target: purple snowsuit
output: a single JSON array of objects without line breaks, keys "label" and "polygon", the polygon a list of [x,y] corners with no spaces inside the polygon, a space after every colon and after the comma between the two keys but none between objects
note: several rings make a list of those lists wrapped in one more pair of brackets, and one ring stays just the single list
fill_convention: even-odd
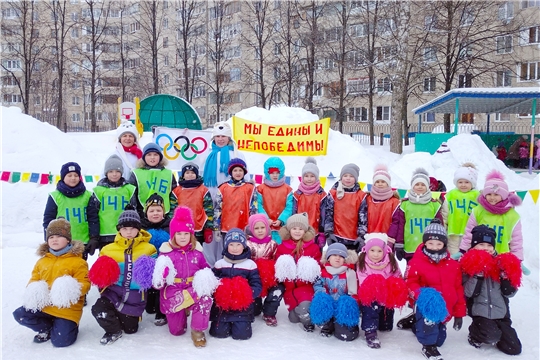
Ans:
[{"label": "purple snowsuit", "polygon": [[212,301],[211,297],[205,296],[199,297],[193,288],[192,283],[194,274],[199,270],[209,267],[202,252],[198,250],[190,250],[191,244],[179,249],[170,247],[170,243],[165,243],[161,246],[159,257],[165,256],[170,258],[177,272],[174,285],[169,285],[165,284],[160,290],[160,309],[166,315],[170,332],[173,335],[178,336],[186,333],[187,323],[187,317],[186,310],[191,310],[191,329],[195,331],[203,331],[208,328],[210,312]]}]

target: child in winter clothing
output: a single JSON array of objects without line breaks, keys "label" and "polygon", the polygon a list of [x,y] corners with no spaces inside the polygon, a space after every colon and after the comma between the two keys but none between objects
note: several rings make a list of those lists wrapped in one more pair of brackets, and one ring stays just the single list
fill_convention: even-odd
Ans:
[{"label": "child in winter clothing", "polygon": [[539,169],[540,167],[540,139],[536,141],[535,161],[534,167],[535,169]]},{"label": "child in winter clothing", "polygon": [[509,309],[509,298],[514,296],[521,281],[520,261],[513,255],[508,253],[500,255],[495,252],[496,234],[494,230],[484,225],[479,225],[472,229],[472,237],[471,248],[460,260],[463,272],[464,291],[467,298],[468,315],[473,319],[469,329],[468,341],[471,346],[479,348],[484,344],[495,344],[499,350],[509,355],[517,355],[521,353],[521,343],[515,330],[512,326]]},{"label": "child in winter clothing", "polygon": [[[358,325],[359,313],[357,298],[357,291],[358,285],[355,271],[353,268],[357,260],[357,256],[355,252],[351,250],[347,251],[347,248],[342,243],[333,243],[328,248],[321,261],[322,266],[321,275],[315,282],[313,286],[315,293],[310,309],[311,320],[316,324],[321,326],[321,335],[328,337],[333,335],[337,338],[343,341],[353,341],[358,337],[359,333]],[[318,306],[326,302],[330,305],[327,307]]]},{"label": "child in winter clothing", "polygon": [[326,243],[325,233],[329,233],[333,230],[331,219],[328,221],[329,215],[333,213],[334,202],[333,198],[326,193],[320,183],[319,176],[319,171],[316,160],[312,157],[308,157],[302,170],[302,178],[298,189],[293,193],[294,201],[293,213],[307,213],[310,224],[318,233],[316,241],[322,251]]},{"label": "child in winter clothing", "polygon": [[503,142],[499,142],[499,143],[496,149],[497,153],[497,159],[501,160],[504,163],[507,157],[507,152]]},{"label": "child in winter clothing", "polygon": [[448,250],[452,256],[459,251],[459,246],[461,242],[469,216],[474,207],[478,206],[477,199],[480,192],[476,188],[478,173],[475,166],[471,163],[465,163],[455,171],[453,180],[456,187],[447,193],[442,206],[442,214],[445,222],[448,228]]},{"label": "child in winter clothing", "polygon": [[[151,236],[150,240],[150,244],[156,248],[158,255],[159,255],[161,246],[169,241],[169,227],[171,220],[167,217],[164,216],[163,198],[158,194],[154,192],[148,199],[145,205],[145,217],[141,220],[142,228],[148,232]],[[148,314],[156,314],[154,322],[155,326],[164,326],[167,322],[167,317],[160,311],[159,291],[154,288],[148,288],[147,301],[145,309]]]},{"label": "child in winter clothing", "polygon": [[[188,311],[191,312],[191,337],[196,347],[203,347],[207,344],[204,332],[208,327],[210,312],[212,301],[210,294],[203,294],[195,288],[194,277],[203,269],[209,269],[202,252],[196,249],[197,241],[194,235],[195,225],[189,208],[181,206],[176,209],[173,218],[170,223],[170,241],[162,245],[153,276],[153,284],[155,288],[160,289],[160,302],[161,311],[166,315],[170,333],[176,336],[184,334],[186,330]],[[211,278],[215,278],[209,270]]]},{"label": "child in winter clothing", "polygon": [[135,169],[138,160],[142,158],[142,152],[139,146],[138,139],[138,133],[134,124],[130,121],[123,121],[117,129],[116,133],[118,140],[116,144],[115,154],[122,160],[122,177],[127,180],[130,179],[131,171]]},{"label": "child in winter clothing", "polygon": [[[248,237],[247,244],[251,252],[251,258],[257,265],[261,279],[263,288],[260,296],[255,299],[255,316],[258,316],[262,311],[263,315],[263,319],[268,326],[277,326],[277,321],[276,316],[279,305],[283,297],[284,287],[282,284],[277,284],[275,277],[275,255],[277,248],[277,243],[272,238],[270,232],[270,226],[268,218],[265,214],[255,214],[250,216],[246,230]],[[264,305],[262,299],[265,296]]]},{"label": "child in winter clothing", "polygon": [[246,340],[252,337],[252,328],[251,324],[254,320],[254,299],[260,295],[262,288],[261,280],[255,262],[250,259],[250,252],[245,234],[239,228],[231,228],[225,236],[224,241],[223,259],[218,260],[213,269],[215,276],[222,281],[214,293],[215,301],[211,311],[211,318],[210,335],[219,338],[226,338],[230,336],[236,340]]},{"label": "child in winter clothing", "polygon": [[422,239],[423,243],[417,248],[413,258],[408,265],[405,276],[411,299],[415,301],[416,305],[415,321],[412,329],[418,340],[423,345],[422,352],[427,359],[442,359],[437,347],[442,346],[446,338],[446,323],[454,316],[453,328],[457,331],[461,329],[462,319],[466,314],[466,308],[461,271],[459,263],[451,258],[447,249],[447,234],[445,228],[438,219],[434,219],[425,229]]},{"label": "child in winter clothing", "polygon": [[172,214],[177,205],[177,201],[173,191],[177,186],[176,180],[171,170],[165,168],[168,162],[163,156],[159,145],[153,143],[149,143],[144,147],[142,158],[137,161],[137,168],[132,171],[129,182],[136,187],[137,210],[141,218],[144,213],[144,205],[151,194],[158,193],[164,199],[164,204],[165,214]]},{"label": "child in winter clothing", "polygon": [[129,204],[125,211],[120,215],[117,226],[118,232],[113,243],[102,248],[99,257],[90,270],[89,275],[91,282],[99,288],[101,296],[92,307],[92,314],[106,333],[99,342],[103,345],[111,344],[121,337],[123,331],[128,334],[137,333],[139,319],[145,308],[147,295],[146,291],[151,285],[152,274],[148,272],[147,261],[154,262],[147,257],[155,258],[157,255],[155,247],[149,243],[151,235],[146,231],[141,229],[141,222],[138,213]]},{"label": "child in winter clothing", "polygon": [[72,241],[70,223],[63,218],[58,218],[50,222],[46,230],[47,242],[39,246],[37,253],[41,257],[34,266],[31,278],[25,291],[23,305],[12,313],[18,323],[39,333],[34,338],[34,343],[43,343],[50,339],[54,347],[67,347],[76,341],[79,329],[78,325],[82,316],[85,294],[90,290],[90,283],[88,279],[88,264],[81,258],[85,246],[79,241]]},{"label": "child in winter clothing", "polygon": [[407,262],[412,258],[419,244],[422,244],[422,235],[425,229],[433,218],[437,218],[443,221],[440,202],[432,198],[431,192],[429,188],[430,182],[428,174],[426,170],[422,168],[417,168],[414,172],[411,181],[411,187],[407,198],[402,199],[399,207],[394,213],[392,217],[392,222],[388,231],[388,239],[390,243],[395,243],[394,248],[395,257],[399,260],[405,258]]},{"label": "child in winter clothing", "polygon": [[318,263],[321,258],[321,252],[319,247],[314,241],[315,231],[309,224],[309,220],[306,213],[292,215],[287,221],[286,226],[280,229],[280,235],[283,241],[278,247],[276,251],[276,279],[285,285],[284,301],[289,312],[288,317],[290,322],[295,323],[302,323],[304,330],[308,332],[314,332],[314,326],[310,318],[309,309],[314,293],[313,284],[320,273],[320,267]]},{"label": "child in winter clothing", "polygon": [[100,249],[113,242],[116,234],[116,225],[119,217],[125,207],[129,204],[136,206],[135,187],[127,182],[123,175],[123,166],[122,161],[117,155],[113,155],[105,161],[104,171],[105,177],[100,180],[94,189],[90,202],[93,206],[89,206],[88,211],[94,211],[98,213],[92,214],[92,218],[96,216],[99,218],[99,224],[100,230],[98,238],[94,237],[90,238],[88,245],[88,254],[93,255],[96,249]]},{"label": "child in winter clothing", "polygon": [[269,157],[264,164],[264,177],[263,184],[257,186],[257,192],[258,212],[267,215],[270,220],[271,234],[274,241],[279,244],[282,242],[277,231],[284,225],[286,221],[293,213],[293,192],[291,187],[285,183],[285,166],[282,160],[277,157]]},{"label": "child in winter clothing", "polygon": [[[367,225],[367,233],[387,233],[390,227],[392,221],[392,217],[399,207],[400,201],[399,194],[391,189],[391,177],[385,164],[380,164],[375,167],[373,178],[373,184],[370,191],[364,199],[365,204],[362,204],[361,209],[365,213],[364,217],[368,218]],[[393,247],[393,243],[389,246]]]},{"label": "child in winter clothing", "polygon": [[74,239],[82,242],[86,247],[82,257],[86,260],[90,249],[86,246],[88,243],[90,238],[99,238],[100,226],[96,210],[88,207],[96,206],[90,201],[92,193],[87,190],[81,178],[81,168],[76,162],[68,162],[62,166],[60,174],[62,178],[57,182],[56,190],[50,193],[48,198],[43,217],[43,222],[44,232],[52,220],[63,216],[71,225],[71,234]]},{"label": "child in winter clothing", "polygon": [[[359,257],[357,271],[358,282],[362,295],[361,300],[366,296],[377,291],[376,277],[382,276],[387,288],[395,292],[397,297],[407,297],[407,292],[406,287],[401,278],[401,272],[392,252],[391,248],[387,244],[387,235],[383,233],[370,233],[365,236],[365,245],[362,249]],[[391,331],[393,327],[394,310],[388,299],[370,299],[364,303],[361,302],[360,309],[362,319],[361,328],[365,333],[367,344],[370,348],[380,348],[380,342],[377,335],[377,330],[384,331]],[[401,281],[401,287],[395,285],[399,278]],[[389,281],[385,280],[390,278],[396,278]]]},{"label": "child in winter clothing", "polygon": [[[234,158],[229,162],[229,168],[230,180],[220,185],[217,192],[214,210],[214,224],[217,229],[213,234],[213,240],[222,244],[219,247],[223,247],[222,240],[224,234],[233,228],[245,229],[248,224],[249,216],[257,213],[257,195],[255,187],[251,182],[245,182],[245,176],[247,169],[246,164],[242,159]],[[207,260],[211,266],[220,258],[209,258],[211,254],[205,253]]]},{"label": "child in winter clothing", "polygon": [[181,178],[179,179],[178,186],[172,191],[176,197],[178,205],[186,206],[191,210],[195,217],[195,237],[200,244],[212,242],[212,232],[214,229],[213,219],[214,215],[214,209],[212,197],[207,187],[203,185],[203,180],[199,173],[199,168],[195,163],[189,162],[182,166],[181,173]]},{"label": "child in winter clothing", "polygon": [[331,217],[331,231],[327,232],[326,236],[328,245],[337,242],[343,243],[347,248],[358,252],[364,245],[364,236],[367,231],[367,211],[361,207],[365,194],[360,188],[358,181],[359,171],[359,167],[351,163],[343,166],[340,176],[340,180],[336,182],[330,191],[330,194],[334,201],[334,205]]},{"label": "child in winter clothing", "polygon": [[524,169],[528,167],[529,152],[528,145],[526,142],[521,142],[519,148],[519,150],[520,168]]}]

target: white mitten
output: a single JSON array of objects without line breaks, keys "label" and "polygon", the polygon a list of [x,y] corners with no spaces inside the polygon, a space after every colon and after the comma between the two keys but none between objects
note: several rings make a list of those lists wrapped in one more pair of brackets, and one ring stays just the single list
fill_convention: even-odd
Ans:
[{"label": "white mitten", "polygon": [[81,295],[82,284],[72,277],[68,275],[64,275],[53,282],[50,292],[51,304],[59,308],[68,308],[72,305],[77,303],[80,299]]},{"label": "white mitten", "polygon": [[23,306],[28,310],[35,312],[39,311],[50,304],[49,288],[47,282],[42,280],[29,283],[24,293],[23,300]]},{"label": "white mitten", "polygon": [[193,283],[193,288],[199,297],[208,296],[212,296],[212,295],[219,284],[219,279],[217,279],[210,268],[206,268],[197,271],[194,276]]},{"label": "white mitten", "polygon": [[321,270],[320,266],[315,259],[307,256],[303,256],[299,258],[297,266],[297,279],[312,283],[321,275]]},{"label": "white mitten", "polygon": [[296,264],[293,257],[290,255],[281,255],[277,260],[275,264],[275,277],[277,281],[281,282],[288,281],[286,280],[292,281],[296,279]]}]

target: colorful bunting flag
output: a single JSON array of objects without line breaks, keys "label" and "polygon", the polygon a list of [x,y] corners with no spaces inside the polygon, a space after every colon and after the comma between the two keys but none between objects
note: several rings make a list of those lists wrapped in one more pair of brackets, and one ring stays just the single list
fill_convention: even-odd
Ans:
[{"label": "colorful bunting flag", "polygon": [[327,179],[327,177],[320,177],[320,186],[323,188],[325,188],[326,183]]},{"label": "colorful bunting flag", "polygon": [[400,197],[400,198],[404,198],[406,196],[407,192],[407,190],[401,189],[397,189],[398,193]]},{"label": "colorful bunting flag", "polygon": [[40,180],[39,182],[41,185],[48,184],[50,179],[49,174],[41,174]]},{"label": "colorful bunting flag", "polygon": [[516,191],[517,194],[521,199],[523,202],[525,195],[526,197],[527,191]]},{"label": "colorful bunting flag", "polygon": [[538,190],[529,190],[529,192],[533,200],[534,204],[538,203],[537,202],[540,190],[536,189]]},{"label": "colorful bunting flag", "polygon": [[263,180],[263,175],[254,175],[256,185],[257,184],[262,184]]},{"label": "colorful bunting flag", "polygon": [[1,181],[4,181],[8,182],[11,174],[11,172],[5,171],[3,171],[1,177]]},{"label": "colorful bunting flag", "polygon": [[366,186],[366,183],[360,182],[359,181],[360,189],[363,190],[364,190]]},{"label": "colorful bunting flag", "polygon": [[29,173],[22,173],[21,181],[24,182],[28,182],[31,174]]},{"label": "colorful bunting flag", "polygon": [[91,175],[85,175],[84,178],[85,180],[83,181],[88,182],[92,182],[93,180],[93,176]]},{"label": "colorful bunting flag", "polygon": [[40,174],[36,173],[32,173],[30,178],[30,182],[35,183],[39,182]]},{"label": "colorful bunting flag", "polygon": [[98,175],[94,175],[94,181],[97,182],[100,180],[100,176]]},{"label": "colorful bunting flag", "polygon": [[367,184],[367,191],[370,192],[372,187],[372,184]]},{"label": "colorful bunting flag", "polygon": [[285,183],[288,185],[292,184],[291,183],[291,178],[290,176],[286,176],[285,179]]},{"label": "colorful bunting flag", "polygon": [[440,198],[441,194],[441,192],[433,191],[432,192],[432,198],[436,200],[438,200]]},{"label": "colorful bunting flag", "polygon": [[54,184],[56,184],[61,180],[61,176],[59,175],[55,175],[54,178]]},{"label": "colorful bunting flag", "polygon": [[11,181],[12,183],[16,183],[20,181],[21,177],[21,173],[19,172],[13,172],[12,174]]}]

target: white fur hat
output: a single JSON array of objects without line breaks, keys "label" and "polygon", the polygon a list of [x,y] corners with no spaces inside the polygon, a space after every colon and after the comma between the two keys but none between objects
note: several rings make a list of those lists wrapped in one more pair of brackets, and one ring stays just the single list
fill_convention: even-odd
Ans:
[{"label": "white fur hat", "polygon": [[130,121],[123,121],[118,128],[117,127],[116,134],[119,141],[121,137],[121,136],[125,134],[125,133],[129,133],[133,135],[135,139],[135,141],[138,145],[138,140],[139,138],[137,130],[134,124]]},{"label": "white fur hat", "polygon": [[216,136],[220,135],[225,136],[226,136],[232,139],[232,130],[229,124],[225,122],[221,121],[214,124],[212,135],[212,139]]}]

